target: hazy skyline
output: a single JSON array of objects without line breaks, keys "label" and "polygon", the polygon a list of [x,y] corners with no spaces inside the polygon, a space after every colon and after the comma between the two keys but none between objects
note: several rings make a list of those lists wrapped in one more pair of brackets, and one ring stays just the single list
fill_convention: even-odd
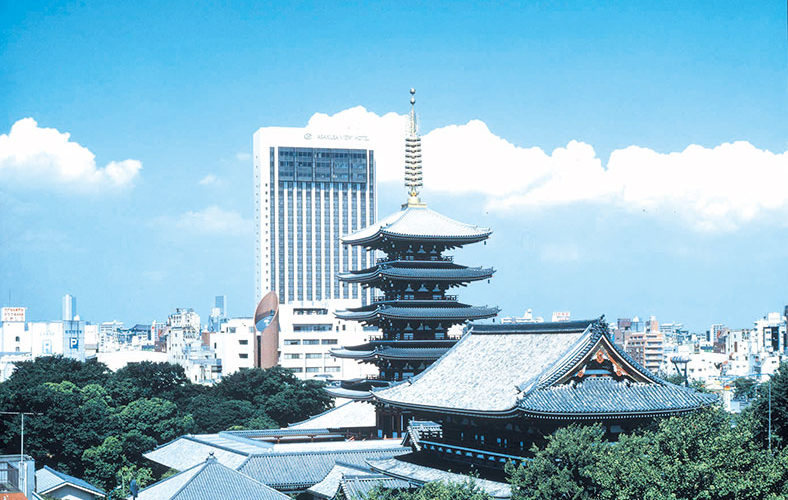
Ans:
[{"label": "hazy skyline", "polygon": [[656,314],[660,321],[681,321],[699,331],[715,321],[742,328],[788,301],[788,53],[785,2],[769,1],[743,7],[735,2],[660,2],[659,7],[607,2],[540,2],[533,5],[405,2],[372,6],[312,3],[180,8],[152,3],[122,5],[6,3],[2,5],[0,171],[0,304],[28,306],[32,319],[58,319],[62,294],[76,295],[83,320],[142,322],[162,320],[177,307],[192,307],[206,316],[215,295],[227,294],[231,316],[251,315],[255,304],[251,139],[260,126],[305,126],[310,120],[327,128],[362,127],[388,139],[378,163],[379,216],[395,211],[404,199],[399,149],[410,87],[416,87],[421,130],[424,136],[425,202],[458,220],[493,227],[490,243],[462,250],[457,259],[468,264],[493,266],[498,270],[491,282],[459,290],[463,302],[498,305],[504,315],[520,315],[527,307],[548,318],[552,311],[571,310],[574,317]]}]

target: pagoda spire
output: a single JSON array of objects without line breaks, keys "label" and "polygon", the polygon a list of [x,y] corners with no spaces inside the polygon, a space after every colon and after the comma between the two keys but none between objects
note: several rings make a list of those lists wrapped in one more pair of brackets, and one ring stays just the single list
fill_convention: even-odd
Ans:
[{"label": "pagoda spire", "polygon": [[417,206],[427,206],[420,199],[419,195],[420,189],[423,185],[422,179],[421,148],[421,138],[418,132],[415,110],[415,89],[410,89],[411,99],[410,97],[411,108],[409,116],[409,127],[405,142],[405,185],[408,189],[408,201],[402,208]]}]

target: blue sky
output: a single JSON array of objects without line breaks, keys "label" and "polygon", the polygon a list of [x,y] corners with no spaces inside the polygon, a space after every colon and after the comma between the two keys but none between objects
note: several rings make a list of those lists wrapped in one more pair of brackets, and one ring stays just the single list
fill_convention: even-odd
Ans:
[{"label": "blue sky", "polygon": [[[176,307],[193,307],[205,315],[215,294],[227,294],[231,315],[252,314],[254,297],[253,212],[251,136],[261,125],[304,126],[315,113],[326,113],[343,125],[349,117],[339,112],[361,106],[376,116],[407,112],[407,88],[416,87],[425,149],[425,197],[432,207],[461,220],[488,225],[496,231],[488,244],[461,251],[465,263],[493,265],[498,271],[492,282],[460,290],[464,300],[499,305],[507,315],[529,308],[546,317],[554,310],[571,310],[574,316],[657,315],[661,321],[681,321],[700,331],[715,321],[743,328],[759,316],[788,304],[788,185],[779,185],[788,173],[788,61],[785,1],[755,2],[587,2],[369,2],[225,2],[220,6],[157,2],[2,2],[0,11],[0,304],[26,305],[34,319],[56,318],[63,293],[76,295],[83,319],[140,322],[163,318]],[[468,139],[490,148],[489,165],[456,165],[461,182],[451,185],[452,149],[467,148]],[[380,215],[396,210],[404,195],[399,181],[379,183]],[[87,166],[78,183],[52,165],[60,161]],[[10,128],[23,119],[32,142],[22,144]],[[509,190],[479,189],[472,180],[474,174]]]}]

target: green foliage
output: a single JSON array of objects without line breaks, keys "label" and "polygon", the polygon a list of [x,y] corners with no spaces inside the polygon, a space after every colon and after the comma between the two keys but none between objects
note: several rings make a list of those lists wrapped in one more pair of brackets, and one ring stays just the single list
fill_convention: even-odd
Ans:
[{"label": "green foliage", "polygon": [[128,404],[115,414],[115,420],[118,428],[127,431],[135,430],[154,439],[161,443],[169,441],[181,435],[192,432],[194,427],[194,421],[191,415],[179,415],[177,406],[173,402],[158,398],[140,399]]},{"label": "green foliage", "polygon": [[673,371],[669,374],[664,374],[660,376],[666,381],[673,384],[678,385],[684,385],[684,376],[680,374]]},{"label": "green foliage", "polygon": [[476,484],[471,477],[464,483],[448,483],[439,481],[428,483],[416,490],[396,490],[377,487],[371,491],[365,496],[365,500],[492,500],[491,496],[485,492]]},{"label": "green foliage", "polygon": [[740,377],[733,380],[733,388],[735,397],[740,398],[751,398],[755,397],[755,391],[757,383],[754,379],[744,377]]},{"label": "green foliage", "polygon": [[617,443],[608,443],[599,425],[585,427],[573,426],[557,431],[542,449],[534,449],[534,460],[519,467],[508,466],[507,470],[513,489],[513,500],[524,499],[572,498],[583,499],[597,498],[622,500],[631,498],[654,499],[746,499],[779,498],[788,494],[788,452],[772,456],[754,438],[752,420],[742,419],[735,426],[727,413],[717,408],[662,420],[656,429],[621,436]]},{"label": "green foliage", "polygon": [[[109,490],[116,487],[118,470],[136,471],[144,477],[153,474],[142,454],[183,434],[216,432],[232,428],[272,428],[305,419],[330,407],[333,401],[322,389],[322,382],[303,382],[282,368],[245,370],[212,387],[191,384],[180,366],[164,363],[131,363],[114,374],[95,361],[81,362],[60,357],[42,357],[20,364],[10,378],[0,386],[0,410],[37,412],[42,414],[26,418],[25,451],[36,459],[38,467],[47,465],[78,477],[84,477]],[[20,424],[18,416],[0,419],[0,445],[5,453],[18,453]]]},{"label": "green foliage", "polygon": [[288,370],[280,367],[275,367],[265,370],[243,370],[224,378],[215,387],[210,396],[226,401],[247,401],[263,411],[248,416],[252,419],[267,416],[281,426],[305,419],[330,408],[332,404],[332,398],[322,389],[324,384],[320,381],[310,380],[304,381],[299,379]]},{"label": "green foliage", "polygon": [[[784,448],[788,442],[788,363],[783,363],[771,378],[771,413],[772,447],[776,449]],[[751,406],[750,411],[752,413],[756,437],[764,446],[768,446],[769,412],[769,383],[764,383],[757,387],[758,396]]]},{"label": "green foliage", "polygon": [[549,438],[543,450],[534,449],[534,458],[527,466],[515,467],[511,464],[507,464],[507,472],[510,476],[513,487],[513,498],[545,498],[587,499],[598,498],[601,489],[596,480],[595,467],[599,460],[609,446],[604,437],[604,430],[600,424],[588,426],[573,425],[558,430]]}]

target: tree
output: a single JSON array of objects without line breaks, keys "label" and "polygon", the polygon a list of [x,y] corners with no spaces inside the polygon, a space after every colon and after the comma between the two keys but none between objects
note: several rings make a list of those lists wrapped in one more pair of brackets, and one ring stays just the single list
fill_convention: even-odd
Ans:
[{"label": "tree", "polygon": [[186,376],[183,367],[179,365],[165,362],[156,362],[145,361],[129,363],[115,373],[115,379],[120,383],[128,382],[134,393],[133,399],[144,398],[148,399],[156,397],[171,400],[176,396],[180,394],[180,390],[185,387],[191,385],[189,380]]},{"label": "tree", "polygon": [[152,480],[152,471],[148,468],[138,468],[142,455],[142,450],[146,450],[155,445],[155,441],[150,438],[143,436],[137,431],[133,431],[122,438],[111,436],[105,439],[100,445],[89,448],[81,455],[85,470],[84,478],[108,492],[119,485],[124,486],[127,492],[129,480],[133,477],[143,486]]},{"label": "tree", "polygon": [[117,428],[127,432],[137,430],[142,434],[152,437],[156,442],[161,443],[169,441],[181,435],[192,432],[194,425],[194,421],[191,415],[179,415],[178,409],[175,403],[158,398],[136,400],[122,408],[115,416]]},{"label": "tree", "polygon": [[753,437],[753,430],[746,417],[733,425],[730,415],[718,408],[711,408],[685,415],[662,419],[654,429],[621,436],[616,443],[606,443],[600,426],[581,427],[572,426],[559,430],[548,439],[544,449],[533,449],[533,460],[516,468],[510,465],[508,469],[514,499],[573,498],[593,498],[623,500],[632,498],[653,499],[748,499],[777,498],[788,493],[788,451],[772,457]]},{"label": "tree", "polygon": [[12,393],[18,393],[47,382],[58,383],[65,381],[69,381],[80,387],[91,383],[104,385],[110,377],[110,372],[108,368],[94,359],[83,362],[60,356],[46,356],[36,358],[31,361],[24,361],[17,363],[14,371],[7,381],[3,383],[3,389]]},{"label": "tree", "polygon": [[[772,447],[776,449],[785,447],[788,442],[788,363],[782,363],[776,372],[771,378],[771,413]],[[758,440],[768,447],[769,413],[769,383],[758,386],[758,397],[753,403],[750,409],[754,417],[755,436]]]},{"label": "tree", "polygon": [[[26,418],[25,451],[36,458],[37,462],[77,476],[82,473],[81,455],[84,450],[101,442],[112,430],[112,414],[114,409],[108,404],[105,394],[93,385],[86,386],[86,390],[81,389],[71,382],[63,381],[59,383],[45,383],[33,388],[26,390],[25,410],[41,414]],[[19,425],[17,420],[14,425],[9,425],[2,437],[7,450],[11,444],[11,451],[18,450],[19,436]]]},{"label": "tree", "polygon": [[270,424],[268,426],[259,428],[270,428],[271,423],[275,424],[265,413],[261,407],[248,401],[234,400],[224,400],[208,394],[199,396],[193,399],[190,408],[197,432],[206,433],[212,433],[227,430],[233,427],[249,428],[249,423],[253,421]]},{"label": "tree", "polygon": [[754,397],[757,384],[757,381],[753,379],[745,377],[737,377],[733,382],[734,393],[735,397],[740,398],[745,398],[749,399]]},{"label": "tree", "polygon": [[533,499],[594,499],[600,497],[600,487],[597,483],[594,473],[594,468],[609,447],[604,437],[604,428],[599,424],[584,426],[573,424],[568,427],[559,429],[554,434],[549,436],[543,449],[533,448],[533,459],[517,468],[510,462],[506,468],[512,488],[512,500]]},{"label": "tree", "polygon": [[300,380],[288,370],[280,367],[274,367],[265,370],[257,369],[242,370],[222,379],[223,380],[210,390],[212,397],[225,400],[248,401],[260,409],[280,426],[305,419],[328,409],[332,406],[333,400],[323,389],[323,382],[312,380]]}]

